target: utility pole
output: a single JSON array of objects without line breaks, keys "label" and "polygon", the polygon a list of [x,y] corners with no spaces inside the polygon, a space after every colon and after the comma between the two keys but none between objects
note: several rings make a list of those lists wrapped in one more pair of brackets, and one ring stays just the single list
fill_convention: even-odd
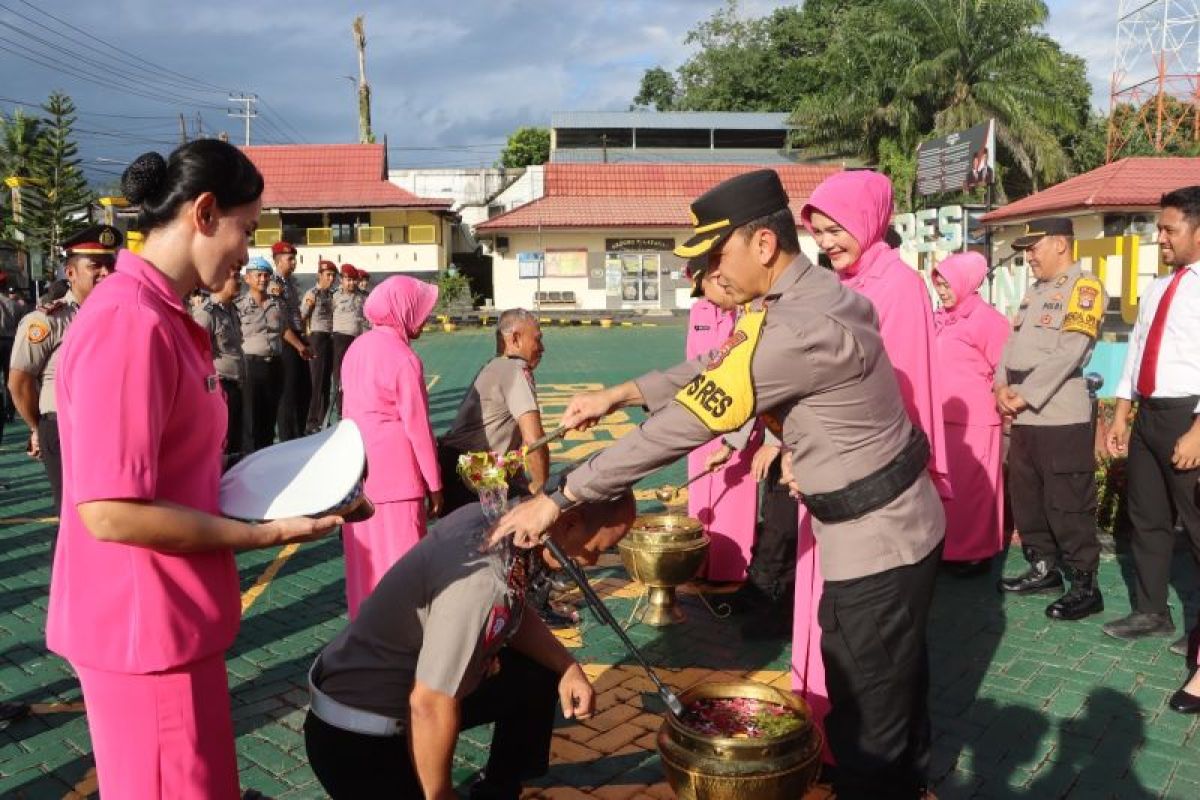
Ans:
[{"label": "utility pole", "polygon": [[365,60],[365,49],[366,43],[364,17],[360,15],[355,18],[352,27],[352,33],[356,44],[359,72],[359,76],[357,84],[358,94],[358,116],[359,138],[360,144],[374,143],[374,137],[371,127],[370,88],[366,78]]},{"label": "utility pole", "polygon": [[180,141],[180,145],[186,144],[188,141],[187,128],[184,115],[180,112],[179,117]]},{"label": "utility pole", "polygon": [[243,94],[239,95],[232,95],[228,98],[230,102],[245,104],[243,109],[232,109],[227,112],[227,116],[244,120],[245,129],[244,146],[250,146],[251,140],[251,135],[250,120],[256,117],[257,113],[252,108],[257,101],[257,96],[254,94]]}]

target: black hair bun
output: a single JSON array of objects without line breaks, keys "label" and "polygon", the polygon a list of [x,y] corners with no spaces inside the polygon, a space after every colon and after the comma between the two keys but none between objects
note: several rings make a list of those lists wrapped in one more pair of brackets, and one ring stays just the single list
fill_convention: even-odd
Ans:
[{"label": "black hair bun", "polygon": [[163,157],[157,152],[147,152],[135,159],[123,173],[121,181],[121,188],[124,195],[131,204],[138,205],[161,194],[166,182],[167,164]]}]

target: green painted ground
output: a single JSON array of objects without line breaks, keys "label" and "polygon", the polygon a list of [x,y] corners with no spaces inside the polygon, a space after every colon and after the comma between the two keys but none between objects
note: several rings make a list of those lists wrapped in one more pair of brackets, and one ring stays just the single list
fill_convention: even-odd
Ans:
[{"label": "green painted ground", "polygon": [[[1003,600],[994,590],[994,577],[940,581],[930,635],[933,654],[934,778],[940,798],[1200,798],[1198,721],[1167,711],[1164,701],[1186,675],[1183,660],[1166,652],[1167,639],[1128,644],[1103,637],[1099,624],[1128,610],[1126,558],[1106,554],[1101,573],[1109,611],[1100,618],[1074,624],[1051,623],[1042,613],[1046,599]],[[290,559],[250,610],[228,659],[243,785],[278,797],[321,797],[305,761],[299,728],[306,699],[304,673],[314,654],[345,622],[339,542],[334,539],[306,546]],[[42,638],[52,525],[7,521],[0,525],[0,698],[42,703],[79,701],[79,690],[64,662],[45,652]],[[547,356],[537,375],[551,414],[577,384],[618,381],[671,362],[682,349],[682,327],[611,329],[546,329]],[[0,730],[0,797],[62,798],[84,779],[92,764],[84,717],[70,712],[42,714]],[[787,644],[745,643],[730,623],[712,618],[691,596],[685,600],[690,621],[665,633],[637,625],[630,632],[656,663],[673,667],[697,666],[738,672],[787,668]],[[458,399],[492,346],[489,333],[428,334],[418,345],[432,386],[429,399],[439,428],[452,416]],[[46,514],[50,496],[39,466],[28,461],[11,430],[0,449],[0,517],[9,520]],[[654,757],[625,751],[584,764],[557,765],[544,786],[653,783],[661,778]],[[611,633],[587,621],[579,660],[593,664],[623,664],[625,656]],[[486,736],[477,731],[461,739],[455,779],[465,783],[486,757]],[[1187,619],[1196,619],[1195,570],[1181,551],[1174,581],[1189,605]],[[276,554],[264,552],[239,556],[243,589],[252,585]],[[620,424],[568,443],[562,454],[581,454],[621,431]],[[675,465],[646,483],[678,482],[683,470]],[[630,613],[630,599],[611,599],[618,618]],[[608,568],[596,574],[625,577],[621,568]],[[1007,569],[1016,569],[1019,555],[1010,551]],[[1175,622],[1183,620],[1176,593]]]}]

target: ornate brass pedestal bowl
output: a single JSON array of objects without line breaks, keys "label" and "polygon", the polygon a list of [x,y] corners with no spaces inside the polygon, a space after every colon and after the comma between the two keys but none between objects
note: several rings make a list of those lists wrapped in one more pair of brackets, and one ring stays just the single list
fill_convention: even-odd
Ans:
[{"label": "ornate brass pedestal bowl", "polygon": [[662,627],[683,621],[684,615],[676,601],[675,588],[693,579],[706,560],[710,541],[699,521],[681,514],[669,514],[639,515],[628,534],[618,544],[622,562],[632,578],[648,587],[648,607],[641,621],[649,625]]},{"label": "ornate brass pedestal bowl", "polygon": [[751,698],[781,705],[792,709],[800,719],[800,727],[781,735],[761,738],[737,738],[705,735],[686,727],[674,715],[668,714],[659,730],[657,744],[668,782],[679,800],[799,800],[816,781],[820,766],[822,736],[812,723],[808,707],[799,697],[763,684],[743,682],[701,684],[680,694],[680,699],[685,708],[697,700],[719,698]]}]

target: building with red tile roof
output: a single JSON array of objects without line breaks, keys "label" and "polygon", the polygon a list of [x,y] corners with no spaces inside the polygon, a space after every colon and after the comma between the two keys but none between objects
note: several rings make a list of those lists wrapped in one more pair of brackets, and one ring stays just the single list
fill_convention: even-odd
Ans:
[{"label": "building with red tile roof", "polygon": [[[690,202],[714,185],[732,176],[763,167],[749,164],[615,164],[551,163],[532,169],[540,190],[535,198],[475,226],[475,234],[493,253],[494,303],[499,308],[519,306],[555,309],[668,311],[690,305],[690,284],[681,274],[684,263],[670,251],[691,234]],[[817,184],[841,168],[833,165],[771,164],[780,175],[796,215]],[[803,235],[806,252],[815,257],[815,244]]]},{"label": "building with red tile roof", "polygon": [[387,150],[383,144],[260,145],[241,148],[264,176],[263,209],[251,254],[269,256],[269,247],[282,239],[298,247],[298,273],[314,273],[320,260],[350,263],[375,275],[402,273],[433,274],[449,266],[456,218],[447,199],[419,197],[388,180]]}]

